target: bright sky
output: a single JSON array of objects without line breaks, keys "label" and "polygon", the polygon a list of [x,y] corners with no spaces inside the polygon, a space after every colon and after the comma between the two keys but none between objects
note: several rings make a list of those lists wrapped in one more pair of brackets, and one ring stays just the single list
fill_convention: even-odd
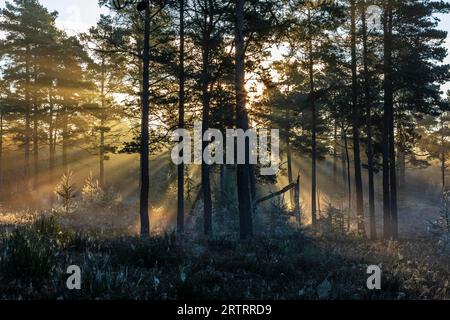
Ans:
[{"label": "bright sky", "polygon": [[[448,32],[447,38],[446,41],[446,46],[449,52],[449,54],[445,60],[445,63],[450,64],[450,14],[445,14],[447,15],[438,15],[438,17],[441,21],[440,22],[440,29],[441,29]],[[445,92],[449,90],[450,90],[450,83],[446,83],[441,89]],[[450,3],[450,0],[445,1]]]},{"label": "bright sky", "polygon": [[[99,8],[97,0],[41,0],[40,2],[51,11],[59,11],[59,16],[56,24],[70,34],[75,34],[79,32],[87,31],[89,27],[95,25],[101,13],[108,13],[108,8]],[[440,15],[440,29],[447,31],[449,35],[446,42],[446,47],[450,50],[450,15]],[[450,83],[447,83],[442,90],[450,90]],[[5,0],[0,0],[0,8],[4,7],[5,3]],[[448,56],[445,63],[450,63],[450,56]],[[446,2],[450,2],[450,0],[446,0]]]},{"label": "bright sky", "polygon": [[[97,0],[40,0],[40,3],[50,11],[58,11],[59,15],[57,21],[57,25],[68,33],[70,34],[74,34],[88,30],[91,26],[95,25],[101,13],[106,13],[110,10],[106,8],[99,8]],[[5,6],[5,0],[0,0],[0,8]]]}]

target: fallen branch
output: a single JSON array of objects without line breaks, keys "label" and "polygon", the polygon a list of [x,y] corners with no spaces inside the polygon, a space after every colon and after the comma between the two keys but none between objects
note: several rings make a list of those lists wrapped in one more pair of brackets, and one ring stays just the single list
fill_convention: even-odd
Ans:
[{"label": "fallen branch", "polygon": [[258,204],[265,201],[269,200],[274,197],[281,195],[296,187],[297,186],[297,182],[293,182],[282,189],[276,192],[272,193],[257,200],[255,203]]}]

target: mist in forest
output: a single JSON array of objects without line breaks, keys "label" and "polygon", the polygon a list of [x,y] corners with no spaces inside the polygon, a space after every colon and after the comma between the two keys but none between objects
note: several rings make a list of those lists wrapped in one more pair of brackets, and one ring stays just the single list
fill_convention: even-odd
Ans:
[{"label": "mist in forest", "polygon": [[[154,1],[99,0],[70,7],[47,0],[9,0],[0,2],[0,299],[128,299],[151,300],[201,299],[287,300],[310,299],[450,299],[450,195],[448,172],[450,153],[450,101],[449,27],[450,1],[392,0],[276,1],[176,0]],[[68,267],[81,275],[88,286],[66,282]],[[195,142],[180,150],[188,138],[175,132],[193,132]],[[193,149],[197,165],[184,161],[188,146]],[[279,150],[281,168],[273,175],[264,175],[262,168],[277,168]],[[375,282],[371,286],[367,277],[373,270]],[[228,145],[229,131],[236,133]]]},{"label": "mist in forest", "polygon": [[[402,187],[399,199],[400,207],[400,229],[405,235],[422,231],[427,227],[426,222],[438,218],[440,207],[440,171],[437,163],[432,163],[428,168],[411,168],[406,171],[405,183]],[[7,173],[3,175],[2,205],[3,212],[51,210],[52,202],[56,201],[55,189],[64,172],[61,166],[54,168],[53,179],[49,179],[49,172],[46,166],[48,160],[42,155],[39,165],[39,177],[37,181],[38,189],[23,193],[23,163],[17,160],[21,154],[17,151],[7,153],[3,160],[3,169]],[[151,220],[158,223],[159,231],[172,230],[176,227],[176,168],[167,151],[151,158],[150,189],[155,192],[150,195],[151,212]],[[133,232],[137,232],[139,224],[137,210],[139,199],[139,155],[121,154],[113,154],[105,163],[105,184],[121,195],[122,201],[132,206],[133,211],[121,213],[135,219]],[[346,164],[339,159],[336,163],[330,158],[319,162],[317,175],[318,183],[318,206],[320,212],[325,211],[328,204],[348,211],[349,207],[347,172]],[[86,180],[92,175],[97,181],[99,177],[98,158],[84,150],[70,152],[70,167],[74,174],[73,184],[77,187],[79,197]],[[307,157],[293,154],[292,171],[300,176],[301,185],[300,200],[304,223],[311,223],[308,213],[311,209],[310,174],[311,160]],[[282,163],[277,184],[264,186],[260,193],[276,191],[288,184],[285,151],[281,148]],[[382,213],[382,176],[376,175],[376,207],[379,227],[381,231]],[[195,187],[201,182],[198,165],[191,165],[192,199],[198,191]],[[293,208],[289,194],[281,197],[287,206]],[[220,176],[217,171],[213,179],[217,186]],[[364,174],[364,184],[367,185],[367,174]],[[350,208],[354,200],[354,193],[351,199]],[[97,215],[94,210],[90,215]],[[369,205],[366,200],[365,207]]]}]

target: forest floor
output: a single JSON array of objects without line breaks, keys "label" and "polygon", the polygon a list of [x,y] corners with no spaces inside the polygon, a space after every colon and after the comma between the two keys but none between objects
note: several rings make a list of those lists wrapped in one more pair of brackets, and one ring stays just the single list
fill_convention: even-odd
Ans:
[{"label": "forest floor", "polygon": [[[257,237],[250,242],[242,243],[230,238],[222,237],[206,240],[189,237],[177,238],[173,235],[165,235],[143,239],[137,237],[100,234],[96,232],[79,232],[62,227],[55,219],[46,217],[1,233],[0,240],[0,299],[449,299],[450,256],[429,237],[419,237],[397,241],[370,241],[353,235],[329,237],[319,237],[307,236],[308,231],[294,232],[281,236]],[[382,269],[381,290],[369,290],[366,285],[368,265],[377,265]],[[72,264],[81,268],[81,290],[68,290],[66,286],[67,268]]]}]

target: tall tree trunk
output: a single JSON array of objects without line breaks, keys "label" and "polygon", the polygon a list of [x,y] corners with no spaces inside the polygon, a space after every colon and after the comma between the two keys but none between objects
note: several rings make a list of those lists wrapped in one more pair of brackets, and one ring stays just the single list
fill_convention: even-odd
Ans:
[{"label": "tall tree trunk", "polygon": [[[246,167],[248,171],[249,179],[249,185],[251,200],[251,204],[256,198],[256,182],[255,165],[249,163],[250,161],[250,155],[248,151],[246,154]],[[245,114],[246,130],[248,130],[250,121],[249,120],[248,113],[245,109]],[[246,146],[247,150],[249,149],[249,146]]]},{"label": "tall tree trunk", "polygon": [[38,145],[38,111],[39,113],[38,108],[37,98],[35,96],[34,100],[33,119],[33,165],[34,169],[33,176],[33,189],[36,190],[38,186],[39,170],[39,165],[38,160],[39,162]]},{"label": "tall tree trunk", "polygon": [[142,86],[143,90],[142,95],[141,126],[140,149],[140,212],[141,236],[145,237],[150,234],[150,227],[148,207],[149,205],[149,185],[150,181],[149,174],[149,125],[150,85],[149,81],[150,53],[150,5],[149,0],[145,0],[146,4],[145,12],[144,25],[143,65],[143,78]]},{"label": "tall tree trunk", "polygon": [[393,99],[391,65],[391,53],[392,41],[390,31],[390,19],[391,1],[389,0],[385,3],[383,24],[384,32],[384,95],[383,118],[383,202],[384,224],[384,237],[388,239],[393,236],[393,218],[391,215],[391,194],[390,190],[391,184],[390,177],[390,140],[390,112],[392,111]]},{"label": "tall tree trunk", "polygon": [[30,139],[31,134],[30,133],[31,129],[30,114],[31,105],[30,94],[30,87],[31,83],[30,78],[30,63],[29,59],[30,53],[30,49],[27,45],[26,52],[27,50],[26,67],[25,65],[26,70],[25,99],[25,123],[24,146],[24,155],[25,159],[24,172],[24,181],[25,189],[28,189],[29,185],[30,167],[30,145],[31,137]]},{"label": "tall tree trunk", "polygon": [[103,189],[105,182],[105,171],[104,167],[105,151],[105,83],[106,79],[105,72],[105,63],[104,58],[102,58],[101,69],[101,100],[100,121],[99,154],[99,184]]},{"label": "tall tree trunk", "polygon": [[39,146],[38,145],[39,141],[38,134],[38,130],[39,126],[38,121],[39,114],[38,97],[38,92],[37,85],[38,79],[37,72],[38,72],[36,64],[36,56],[33,59],[34,68],[33,66],[33,81],[34,85],[33,92],[33,130],[32,134],[33,150],[32,148],[33,154],[33,179],[32,186],[33,190],[36,190],[38,185],[39,167],[39,162],[38,164],[39,156],[38,151]]},{"label": "tall tree trunk", "polygon": [[251,164],[250,163],[247,167],[247,169],[249,172],[249,185],[251,200],[251,202],[255,200],[257,198],[256,191],[256,180],[255,165]]},{"label": "tall tree trunk", "polygon": [[363,47],[364,80],[365,104],[366,114],[367,146],[368,170],[369,198],[369,209],[370,231],[370,238],[374,240],[377,238],[376,231],[375,202],[374,168],[373,152],[372,129],[372,114],[371,105],[372,103],[370,95],[370,85],[369,83],[370,79],[368,67],[368,47],[367,43],[368,37],[366,19],[366,5],[365,0],[361,0],[361,5],[362,33]]},{"label": "tall tree trunk", "polygon": [[405,175],[406,165],[405,160],[406,162],[405,155],[405,141],[404,134],[401,121],[400,122],[400,118],[398,122],[397,120],[397,137],[396,141],[397,149],[396,155],[397,181],[397,190],[401,190],[405,185],[405,179],[406,179]]},{"label": "tall tree trunk", "polygon": [[[185,37],[184,12],[185,0],[179,0],[180,9],[179,7],[180,30],[179,65],[179,121],[178,125],[179,129],[185,129],[185,111],[184,107],[185,101],[185,72],[184,68],[185,50]],[[178,174],[177,203],[177,232],[181,234],[184,232],[184,167],[184,163],[178,164]]]},{"label": "tall tree trunk", "polygon": [[442,193],[444,193],[446,188],[446,159],[444,151],[441,155],[441,173],[442,189]]},{"label": "tall tree trunk", "polygon": [[337,185],[337,171],[338,153],[337,148],[338,150],[338,136],[337,132],[338,128],[337,120],[335,118],[334,123],[333,143],[333,176],[334,184]]},{"label": "tall tree trunk", "polygon": [[350,158],[348,144],[348,140],[346,132],[344,130],[344,142],[345,152],[346,162],[347,170],[346,168],[347,176],[346,174],[347,179],[348,197],[348,230],[350,230],[350,219],[352,212],[352,198],[351,179],[351,175]]},{"label": "tall tree trunk", "polygon": [[[292,162],[291,148],[290,145],[289,137],[287,137],[286,142],[287,163],[288,175],[288,184],[291,184],[293,181]],[[290,192],[290,199],[291,203],[294,203],[294,190],[291,189]]]},{"label": "tall tree trunk", "polygon": [[301,189],[300,182],[300,175],[297,176],[297,181],[295,189],[294,198],[295,203],[294,204],[294,212],[298,220],[299,227],[303,226],[302,225],[301,209],[300,198],[300,193]]},{"label": "tall tree trunk", "polygon": [[[203,109],[202,120],[202,137],[204,137],[206,132],[209,128],[210,106],[210,73],[209,69],[210,57],[210,35],[211,37],[213,19],[212,14],[212,8],[210,8],[208,4],[208,0],[205,0],[205,9],[209,8],[209,12],[205,12],[204,19],[202,62],[202,105]],[[201,168],[201,175],[203,195],[204,223],[204,236],[211,236],[213,231],[212,228],[212,200],[211,193],[210,170],[210,166],[205,162],[203,157]],[[202,141],[202,148],[203,154],[207,150],[209,143],[206,141]]]},{"label": "tall tree trunk", "polygon": [[[291,148],[290,139],[291,127],[290,118],[291,114],[290,110],[286,108],[284,114],[284,119],[286,127],[285,130],[284,135],[286,147],[287,172],[288,178],[288,184],[289,184],[293,183],[292,160]],[[291,207],[294,207],[295,213],[297,209],[296,198],[296,194],[295,196],[296,188],[289,190],[289,200]],[[289,87],[288,90],[289,92]]]},{"label": "tall tree trunk", "polygon": [[3,123],[4,119],[4,115],[1,109],[0,110],[0,200],[2,200],[4,192],[3,186],[3,142],[4,128]]},{"label": "tall tree trunk", "polygon": [[389,136],[390,140],[390,145],[389,143],[390,150],[389,154],[390,158],[390,196],[391,204],[390,208],[391,210],[392,238],[397,240],[398,236],[398,219],[397,214],[398,216],[397,199],[397,189],[396,166],[395,143],[394,125],[393,108],[390,113],[390,132]]},{"label": "tall tree trunk", "polygon": [[103,119],[101,119],[100,125],[101,127],[99,143],[100,144],[99,149],[99,186],[103,188],[105,185],[105,167],[104,163],[105,157],[105,133],[104,128],[103,130],[105,124]]},{"label": "tall tree trunk", "polygon": [[[390,207],[391,211],[392,237],[394,239],[398,239],[398,211],[397,198],[398,200],[397,191],[397,178],[396,161],[395,138],[395,134],[394,130],[395,126],[394,113],[394,107],[393,102],[390,106],[391,110],[389,113],[390,118],[389,121],[389,141],[389,146],[390,150],[389,154],[390,158],[390,199],[391,203]],[[390,26],[390,33],[392,38],[392,26]],[[392,24],[392,17],[390,17],[390,24]],[[390,85],[392,86],[392,82]]]},{"label": "tall tree trunk", "polygon": [[[316,194],[317,190],[316,162],[317,156],[316,126],[317,116],[314,93],[315,89],[314,80],[314,64],[312,51],[313,49],[312,39],[310,35],[308,43],[309,67],[309,80],[310,88],[309,95],[312,117],[312,152],[311,156],[312,160],[311,187],[311,208],[312,226],[315,231],[317,228],[317,207],[316,209],[317,202],[317,198]],[[308,8],[308,24],[310,30],[311,28],[311,13]]]},{"label": "tall tree trunk", "polygon": [[403,141],[401,137],[402,133],[398,132],[399,137],[397,145],[398,148],[397,153],[397,162],[398,182],[398,189],[401,190],[406,184],[406,162],[405,151]]},{"label": "tall tree trunk", "polygon": [[445,143],[444,124],[443,115],[441,115],[440,118],[440,135],[441,133],[440,139],[441,147],[440,145],[441,151],[440,157],[441,165],[441,174],[442,192],[442,196],[446,190],[446,154]]},{"label": "tall tree trunk", "polygon": [[[49,150],[49,180],[51,184],[53,184],[55,179],[54,175],[55,159],[55,151],[54,147],[55,143],[54,134],[55,129],[54,128],[54,107],[52,89],[50,86],[48,93],[49,105],[49,132],[48,137],[49,147],[48,152]],[[50,197],[50,205],[53,206],[54,198],[53,194],[51,194]]]},{"label": "tall tree trunk", "polygon": [[62,161],[63,173],[66,174],[68,173],[68,154],[67,156],[68,150],[68,108],[66,104],[67,100],[65,99],[63,108],[62,109],[62,116],[63,120],[62,131]]},{"label": "tall tree trunk", "polygon": [[342,179],[344,186],[347,182],[347,168],[346,153],[344,137],[345,135],[345,131],[343,127],[341,127],[340,132],[341,145],[340,149],[341,153],[341,167]]},{"label": "tall tree trunk", "polygon": [[[237,128],[243,129],[244,131],[248,129],[248,121],[245,108],[246,101],[245,82],[245,60],[244,37],[244,0],[236,0],[235,43],[235,72],[236,110],[236,116]],[[251,195],[249,185],[250,177],[249,166],[247,162],[246,164],[237,164],[237,188],[239,208],[240,234],[241,241],[252,238],[253,234],[252,207],[251,202]],[[247,155],[249,151],[249,144],[246,142],[245,151]]]},{"label": "tall tree trunk", "polygon": [[351,0],[351,60],[352,82],[352,115],[353,137],[353,145],[354,163],[355,179],[356,207],[358,232],[365,236],[364,210],[361,169],[360,150],[360,142],[359,121],[360,116],[358,110],[358,95],[357,72],[356,49],[356,0]]},{"label": "tall tree trunk", "polygon": [[394,130],[395,126],[394,115],[393,90],[392,77],[392,20],[392,2],[389,0],[388,3],[389,10],[388,11],[388,24],[389,44],[388,49],[389,53],[388,56],[389,62],[388,64],[390,77],[388,79],[389,92],[388,107],[390,108],[389,115],[389,149],[390,191],[390,203],[391,225],[392,239],[398,239],[398,217],[397,194],[396,160],[395,141],[395,134]]}]

